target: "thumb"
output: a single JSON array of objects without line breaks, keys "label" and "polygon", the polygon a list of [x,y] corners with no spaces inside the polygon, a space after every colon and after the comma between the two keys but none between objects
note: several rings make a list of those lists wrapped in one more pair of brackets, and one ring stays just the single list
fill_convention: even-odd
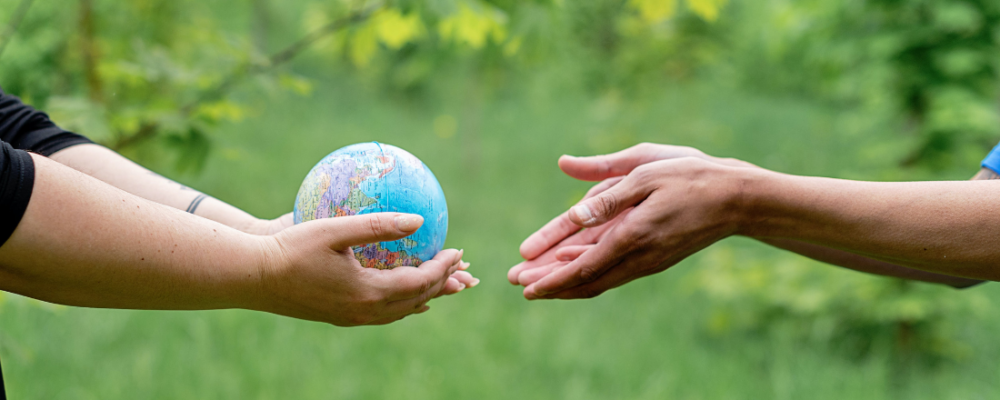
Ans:
[{"label": "thumb", "polygon": [[704,153],[689,147],[642,143],[612,154],[584,157],[577,157],[565,155],[559,159],[559,167],[567,174],[577,179],[588,181],[599,181],[614,177],[627,175],[634,169],[644,164],[665,159],[695,156],[704,158]]},{"label": "thumb", "polygon": [[650,191],[639,179],[631,179],[627,178],[611,188],[593,197],[583,200],[569,210],[568,215],[570,220],[577,225],[585,228],[598,226],[613,219],[626,210],[636,205],[642,201],[649,195]]},{"label": "thumb", "polygon": [[372,213],[352,216],[322,219],[327,225],[323,233],[328,233],[330,247],[336,249],[344,249],[349,247],[371,243],[397,240],[410,235],[417,231],[423,223],[423,217],[415,214],[391,213]]}]

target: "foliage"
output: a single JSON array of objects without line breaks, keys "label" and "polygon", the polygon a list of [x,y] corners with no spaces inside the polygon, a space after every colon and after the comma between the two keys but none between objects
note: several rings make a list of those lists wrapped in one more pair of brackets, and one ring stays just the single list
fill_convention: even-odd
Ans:
[{"label": "foliage", "polygon": [[[745,21],[762,21],[769,31],[765,33],[758,27],[740,26],[739,33],[756,39],[739,41],[738,68],[751,85],[819,94],[831,100],[868,108],[877,113],[889,111],[908,119],[912,133],[919,138],[910,155],[900,161],[903,166],[921,166],[938,169],[975,163],[1000,135],[1000,117],[997,88],[1000,83],[1000,7],[995,2],[980,0],[868,0],[860,2],[838,2],[812,0],[796,2],[770,1],[759,6],[740,9]],[[790,73],[774,74],[776,68]]]},{"label": "foliage", "polygon": [[857,358],[871,357],[876,349],[888,349],[898,356],[918,356],[926,361],[962,359],[969,356],[971,351],[956,334],[956,327],[971,318],[982,318],[993,309],[982,293],[974,291],[957,292],[947,287],[844,271],[799,257],[747,256],[731,247],[720,247],[704,257],[688,284],[713,304],[713,312],[706,317],[708,330],[714,334],[739,333],[777,335],[793,341],[817,344],[830,344],[838,353]]},{"label": "foliage", "polygon": [[[212,2],[151,0],[128,2],[106,0],[83,0],[71,8],[55,2],[39,2],[13,40],[0,73],[7,90],[50,112],[56,121],[115,149],[129,152],[129,148],[153,139],[179,151],[177,168],[197,170],[208,154],[213,128],[222,121],[240,121],[265,104],[253,100],[282,89],[308,95],[311,84],[299,76],[273,69],[314,45],[335,65],[345,59],[361,73],[376,76],[402,90],[423,84],[435,69],[462,57],[509,60],[498,65],[506,69],[518,63],[516,57],[528,37],[539,47],[559,46],[558,39],[538,32],[545,25],[558,25],[562,15],[587,6],[554,2],[501,2],[496,4],[480,0],[402,1],[383,5],[345,2],[309,3],[303,11],[306,37],[268,58],[266,45],[254,42],[254,32],[228,27]],[[640,39],[648,30],[667,25],[678,9],[672,1],[600,0],[606,13],[596,16],[617,27],[611,35],[630,36],[637,48],[629,58],[658,47]],[[717,20],[724,0],[686,0],[687,9],[707,22]],[[512,24],[510,16],[533,12],[543,18],[534,24]],[[240,84],[252,78],[253,87]],[[266,2],[255,2],[255,7],[266,7]],[[632,75],[631,66],[622,75]]]},{"label": "foliage", "polygon": [[[882,377],[863,366],[878,365],[884,352],[960,363],[940,382],[920,387],[986,387],[988,369],[962,363],[972,359],[991,367],[997,353],[984,293],[871,277],[773,253],[746,253],[725,244],[708,249],[686,282],[705,304],[677,307],[686,299],[658,285],[660,277],[636,281],[590,303],[526,306],[500,281],[520,238],[584,191],[560,175],[550,163],[562,152],[611,152],[644,140],[699,145],[714,154],[745,157],[762,165],[793,166],[784,172],[866,179],[898,178],[902,172],[872,159],[924,166],[921,177],[955,178],[939,171],[955,167],[971,173],[997,134],[997,7],[984,0],[793,0],[402,0],[385,2],[182,0],[83,0],[70,3],[36,0],[0,59],[0,86],[50,113],[57,122],[118,149],[150,166],[168,158],[179,172],[207,171],[183,177],[256,214],[273,217],[287,211],[299,176],[327,147],[376,138],[418,149],[442,180],[456,216],[452,240],[485,262],[484,294],[468,303],[444,303],[447,316],[357,333],[331,330],[260,314],[171,314],[168,324],[157,314],[68,309],[73,322],[89,323],[78,336],[58,330],[63,321],[40,318],[29,309],[9,300],[0,317],[41,355],[37,364],[22,359],[21,379],[52,376],[79,384],[87,375],[51,372],[64,365],[81,374],[127,364],[120,381],[93,376],[94,393],[169,384],[141,375],[152,366],[186,377],[198,389],[168,388],[163,397],[193,397],[183,390],[204,390],[229,399],[243,393],[342,393],[346,396],[447,398],[436,391],[412,393],[441,380],[455,397],[530,395],[542,397],[729,398],[747,388],[758,397],[778,398],[779,361],[809,363],[825,381],[857,379],[865,396],[885,398],[871,389]],[[834,357],[798,354],[827,344],[852,356],[847,367]],[[19,0],[0,0],[0,24],[10,18]],[[705,320],[715,340],[701,348],[704,329],[686,326]],[[972,342],[981,356],[966,346],[962,325],[981,333]],[[368,371],[386,371],[397,380],[368,382]],[[59,384],[34,385],[42,399]],[[724,88],[710,96],[685,86]],[[515,388],[490,386],[506,381],[528,382]],[[439,356],[451,352],[472,355],[458,360]],[[797,396],[814,398],[811,385]],[[709,384],[688,384],[690,376]]]}]

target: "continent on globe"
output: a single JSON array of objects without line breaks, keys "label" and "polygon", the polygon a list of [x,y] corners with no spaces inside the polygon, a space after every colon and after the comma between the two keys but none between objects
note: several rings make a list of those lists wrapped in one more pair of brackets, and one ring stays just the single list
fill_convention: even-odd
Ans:
[{"label": "continent on globe", "polygon": [[400,240],[377,243],[354,247],[354,252],[361,265],[370,268],[389,269],[401,266],[416,266],[432,257],[442,249],[447,233],[448,218],[446,200],[437,179],[423,162],[411,154],[397,147],[376,142],[350,145],[334,151],[316,164],[304,180],[297,195],[293,213],[295,224],[322,218],[339,217],[381,212],[394,212],[418,214],[424,218],[424,224],[413,234]]}]

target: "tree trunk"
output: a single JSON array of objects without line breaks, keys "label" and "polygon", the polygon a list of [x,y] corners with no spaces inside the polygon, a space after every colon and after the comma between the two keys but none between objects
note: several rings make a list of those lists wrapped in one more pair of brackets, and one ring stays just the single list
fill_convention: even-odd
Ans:
[{"label": "tree trunk", "polygon": [[103,98],[103,86],[98,70],[99,51],[97,47],[95,35],[95,28],[93,8],[93,0],[81,0],[80,5],[79,35],[81,42],[81,48],[83,55],[83,60],[84,72],[90,99],[96,102],[102,102]]}]

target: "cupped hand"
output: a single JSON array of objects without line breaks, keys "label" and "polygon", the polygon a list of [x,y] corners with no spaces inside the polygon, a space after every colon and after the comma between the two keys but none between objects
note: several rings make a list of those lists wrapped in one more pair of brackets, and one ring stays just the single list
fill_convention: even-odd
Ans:
[{"label": "cupped hand", "polygon": [[[562,156],[559,161],[559,167],[567,174],[578,179],[588,181],[601,181],[589,190],[581,202],[585,201],[609,189],[619,182],[634,169],[642,165],[656,161],[689,157],[696,158],[731,167],[757,167],[750,163],[736,159],[714,157],[692,147],[643,143],[613,154],[588,157]],[[599,227],[581,231],[581,226],[571,220],[568,212],[564,212],[527,238],[520,247],[520,253],[526,261],[511,268],[507,276],[511,283],[525,286],[532,283],[555,267],[554,261],[572,261],[567,259],[556,260],[555,252],[559,247],[586,244],[593,244],[619,220],[612,221]]]},{"label": "cupped hand", "polygon": [[393,322],[412,314],[427,311],[427,301],[444,294],[452,294],[476,285],[479,281],[465,270],[469,265],[462,261],[462,251],[451,249],[441,251],[433,258],[416,267],[398,267],[387,271],[362,267],[353,254],[352,246],[400,239],[414,233],[424,221],[419,215],[392,213],[375,213],[356,216],[321,219],[289,227],[267,239],[268,262],[262,265],[251,294],[245,299],[246,307],[302,319],[324,322],[340,326],[383,324]]},{"label": "cupped hand", "polygon": [[528,260],[511,269],[507,277],[512,283],[527,286],[524,292],[526,299],[592,297],[637,278],[661,271],[699,250],[735,231],[732,209],[739,186],[723,171],[735,167],[752,167],[754,165],[737,160],[712,157],[692,148],[673,146],[642,144],[612,155],[580,158],[564,156],[559,165],[568,174],[578,179],[604,182],[595,186],[581,202],[552,221],[527,239],[521,246],[521,254]]}]

